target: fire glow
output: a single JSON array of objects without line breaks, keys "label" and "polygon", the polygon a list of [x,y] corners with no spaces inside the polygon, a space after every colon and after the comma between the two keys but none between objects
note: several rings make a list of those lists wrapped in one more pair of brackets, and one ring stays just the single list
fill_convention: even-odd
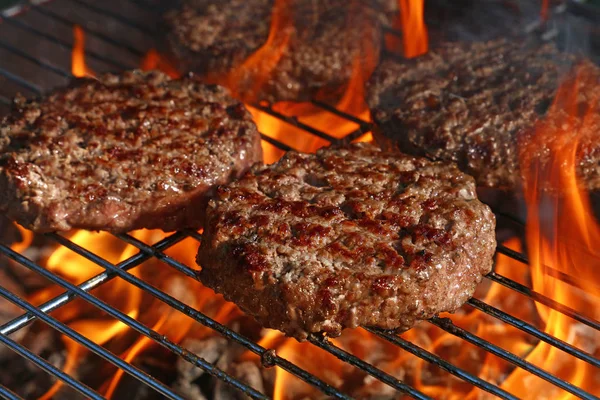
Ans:
[{"label": "fire glow", "polygon": [[549,0],[542,0],[542,7],[541,11],[540,16],[543,21],[546,21],[548,18]]},{"label": "fire glow", "polygon": [[[529,216],[526,235],[534,290],[576,310],[591,310],[599,318],[596,308],[599,292],[595,270],[600,266],[600,255],[593,245],[600,242],[600,226],[594,222],[587,194],[579,188],[575,167],[575,158],[581,137],[598,128],[592,114],[598,112],[598,95],[587,98],[587,104],[577,104],[578,90],[588,79],[583,68],[575,80],[567,82],[560,90],[547,118],[536,126],[533,143],[550,143],[550,162],[542,168],[524,155],[525,191]],[[549,399],[563,399],[566,395],[551,384],[520,369],[512,369],[511,364],[430,324],[424,323],[401,335],[407,340],[520,397],[542,394]],[[486,397],[484,392],[362,329],[349,330],[332,342],[432,397],[452,399],[476,399]],[[583,361],[569,356],[509,325],[502,324],[483,312],[468,309],[451,316],[453,323],[592,393],[598,392],[597,371]],[[384,383],[362,376],[356,377],[356,369],[312,345],[283,337],[279,332],[266,330],[260,344],[317,376],[334,387],[347,389],[356,397],[387,393],[390,389]],[[93,294],[178,344],[192,329],[198,337],[213,335],[211,330],[193,327],[193,321],[122,280],[116,279],[100,288]],[[599,353],[597,333],[554,310],[529,300],[525,302],[511,289],[494,283],[479,296],[485,303],[510,312],[521,320],[541,319],[547,333],[592,354]],[[77,301],[56,311],[54,316],[96,343],[115,350],[123,360],[133,362],[154,345],[151,339],[138,335],[121,322],[95,314],[91,306]],[[239,310],[193,280],[181,275],[154,258],[129,272],[226,325],[240,314]],[[271,108],[285,115],[295,115],[300,122],[339,138],[360,126],[310,103],[276,103]],[[256,107],[249,107],[262,133],[303,151],[313,151],[326,144],[324,140],[290,124]],[[69,234],[70,240],[116,264],[136,254],[139,250],[109,234],[78,231]],[[427,51],[427,34],[423,19],[423,1],[400,1],[406,56],[414,57]],[[46,260],[45,267],[77,285],[104,270],[97,265],[61,246]],[[368,111],[364,101],[364,85],[375,64],[357,60],[354,64],[352,77],[336,105],[337,109],[367,121]],[[318,396],[316,389],[277,367],[272,396],[277,400]],[[72,65],[74,76],[93,77],[94,73],[85,63],[83,30],[75,26]],[[498,255],[495,272],[515,281],[526,281],[524,265],[503,255]],[[189,237],[164,253],[193,268],[198,243]],[[285,35],[276,40],[269,34],[272,50],[259,49],[264,66],[257,69],[266,74],[286,44]],[[88,351],[65,337],[64,342],[68,354],[63,370],[72,374]],[[124,373],[113,368],[97,389],[108,398],[115,397]],[[176,71],[152,49],[142,61],[142,69],[160,69],[172,76],[178,76]],[[163,232],[143,230],[130,233],[134,237],[146,243],[155,243],[166,236]],[[34,294],[31,301],[38,304],[60,294],[59,288],[50,287]],[[275,162],[283,153],[263,140],[266,162]],[[556,278],[556,271],[578,278],[583,287],[578,289]],[[539,182],[547,182],[561,189],[567,196],[559,199],[541,188]],[[31,243],[32,234],[20,228],[25,240],[12,246],[19,253]],[[504,244],[519,253],[524,246],[515,238]],[[58,382],[42,397],[49,400],[61,389]],[[239,358],[261,362],[254,354],[244,353]],[[273,18],[271,30],[280,29],[284,22]],[[550,219],[546,208],[547,203],[553,206]],[[358,140],[370,140],[370,135],[364,135]],[[252,55],[244,65],[254,63]]]},{"label": "fire glow", "polygon": [[[576,167],[586,144],[593,143],[600,129],[599,118],[600,94],[597,89],[600,78],[587,63],[577,67],[559,89],[556,98],[545,119],[537,124],[531,142],[523,148],[521,157],[524,175],[525,195],[528,209],[527,238],[534,290],[572,309],[587,311],[586,316],[598,320],[600,313],[597,306],[599,300],[598,271],[600,267],[600,253],[597,248],[600,238],[600,226],[596,221],[588,194],[579,180]],[[597,371],[594,367],[581,360],[570,357],[547,344],[541,344],[527,357],[533,363],[591,393],[598,393],[600,386]],[[537,304],[538,311],[546,326],[546,332],[591,354],[597,354],[600,349],[600,336],[596,330],[574,320],[554,309]],[[539,380],[526,382],[515,373],[506,383],[521,394],[532,393],[552,393],[554,389],[550,383]],[[546,163],[530,156],[537,148],[547,147],[550,155]],[[574,278],[580,287],[573,286],[559,279],[559,273]]]},{"label": "fire glow", "polygon": [[393,28],[397,31],[402,32],[401,39],[394,35],[386,36],[386,47],[391,50],[396,51],[401,51],[406,58],[415,58],[428,52],[428,33],[424,18],[424,12],[425,0],[398,0],[400,13],[393,23]]}]

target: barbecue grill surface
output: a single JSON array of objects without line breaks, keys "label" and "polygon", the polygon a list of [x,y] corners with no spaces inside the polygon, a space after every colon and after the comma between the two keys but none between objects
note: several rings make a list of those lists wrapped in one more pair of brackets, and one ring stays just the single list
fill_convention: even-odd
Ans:
[{"label": "barbecue grill surface", "polygon": [[[139,252],[116,265],[107,262],[102,257],[58,234],[47,234],[47,238],[71,250],[103,268],[104,272],[77,286],[72,284],[4,245],[0,244],[2,254],[61,287],[65,292],[36,307],[0,284],[0,296],[19,306],[25,313],[0,327],[0,342],[48,373],[89,398],[100,399],[100,394],[33,353],[6,335],[26,328],[32,321],[40,321],[66,335],[165,397],[180,398],[171,388],[56,320],[50,313],[78,297],[126,325],[190,363],[252,398],[267,398],[263,394],[201,358],[195,356],[147,326],[97,298],[90,291],[117,277],[150,294],[165,304],[261,357],[264,367],[277,366],[298,377],[333,398],[346,399],[348,395],[264,347],[237,333],[128,272],[146,260],[155,257],[191,280],[196,270],[167,256],[164,251],[186,238],[202,241],[202,235],[192,231],[175,232],[157,243],[146,244],[126,234],[116,235],[119,239],[138,248]],[[2,12],[0,23],[0,108],[8,105],[15,93],[20,92],[27,96],[39,95],[69,82],[73,23],[79,23],[87,34],[86,53],[89,66],[98,73],[136,68],[147,50],[153,46],[153,28],[163,8],[156,1],[142,0],[94,2],[90,0],[57,1],[35,4],[23,2]],[[580,398],[593,399],[596,394],[588,393],[515,355],[453,324],[451,319],[433,318],[429,322],[461,340],[476,346]],[[368,328],[369,332],[474,386],[501,398],[515,398],[505,390],[390,332]],[[600,369],[599,359],[546,333],[508,313],[492,307],[478,299],[471,299],[467,304],[499,320],[499,324],[511,325],[531,336],[532,340],[541,340],[570,355]],[[394,389],[415,398],[425,399],[429,396],[360,358],[341,349],[325,337],[309,336],[310,342]],[[600,322],[590,318],[497,273],[491,271],[487,279],[561,312],[593,330],[600,330]],[[305,130],[306,139],[318,137],[335,143],[352,141],[370,130],[370,124],[322,103],[312,102],[324,110],[356,123],[359,128],[340,140],[316,128],[305,125],[264,105],[256,106],[261,110]],[[499,224],[523,230],[523,222],[500,208],[495,210]],[[522,263],[526,272],[527,256],[499,245],[496,251]],[[284,151],[290,150],[290,146],[263,134],[263,141]],[[20,398],[8,388],[0,386],[0,396],[15,400]],[[576,286],[577,279],[558,276]]]}]

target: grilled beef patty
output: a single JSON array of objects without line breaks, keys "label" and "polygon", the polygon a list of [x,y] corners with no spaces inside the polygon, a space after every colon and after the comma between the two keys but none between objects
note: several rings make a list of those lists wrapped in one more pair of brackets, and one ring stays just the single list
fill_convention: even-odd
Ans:
[{"label": "grilled beef patty", "polygon": [[397,147],[410,154],[425,155],[433,159],[456,162],[461,170],[476,177],[477,185],[511,190],[520,185],[521,179],[518,154],[520,138],[542,117],[553,100],[562,75],[574,61],[572,57],[558,52],[552,45],[529,48],[516,41],[498,40],[484,43],[464,44],[447,44],[421,58],[405,61],[387,59],[380,64],[370,80],[368,102],[375,125],[374,137],[383,148]]},{"label": "grilled beef patty", "polygon": [[[304,101],[309,99],[322,89],[333,90],[348,81],[356,64],[353,60],[377,62],[381,38],[380,21],[392,12],[396,2],[391,0],[379,0],[373,4],[370,0],[322,0],[317,2],[310,0],[295,0],[286,2],[283,12],[279,13],[279,32],[272,50],[262,55],[261,59],[269,58],[269,62],[259,62],[244,73],[236,74],[235,79],[226,79],[228,73],[239,68],[249,57],[267,42],[271,25],[273,7],[280,0],[186,0],[181,7],[166,14],[167,51],[182,72],[191,71],[206,76],[209,81],[233,85],[239,95],[247,101],[266,100],[272,102],[283,100]],[[281,37],[288,37],[287,42],[281,46]],[[269,79],[260,79],[266,74]]]},{"label": "grilled beef patty", "polygon": [[300,340],[315,332],[325,332],[331,336],[338,336],[344,328],[362,325],[408,330],[417,320],[429,318],[442,311],[454,311],[470,297],[483,276],[490,271],[495,247],[495,219],[489,208],[476,198],[474,179],[460,172],[453,164],[434,162],[393,151],[383,151],[371,144],[356,144],[343,148],[323,148],[315,154],[288,153],[276,164],[254,168],[240,180],[219,188],[208,206],[206,227],[197,260],[202,269],[198,277],[204,284],[234,302],[266,327],[278,329]]},{"label": "grilled beef patty", "polygon": [[208,197],[214,187],[240,175],[251,165],[262,158],[260,137],[248,111],[222,87],[202,85],[192,77],[174,80],[159,72],[130,71],[119,75],[104,75],[97,80],[87,79],[78,81],[71,87],[57,91],[44,98],[30,101],[16,98],[13,112],[0,122],[0,211],[29,229],[40,232],[81,228],[120,232],[143,228],[158,228],[167,231],[188,227],[195,228],[201,226]]}]

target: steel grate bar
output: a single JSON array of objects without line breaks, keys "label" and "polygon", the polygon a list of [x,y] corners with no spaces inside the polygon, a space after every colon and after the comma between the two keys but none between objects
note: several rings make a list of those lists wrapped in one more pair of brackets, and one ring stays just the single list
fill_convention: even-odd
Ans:
[{"label": "steel grate bar", "polygon": [[420,358],[432,364],[436,365],[442,369],[463,380],[470,383],[479,388],[504,399],[517,400],[518,398],[498,387],[476,376],[471,374],[436,355],[406,340],[399,336],[380,329],[364,327],[364,329],[390,342]]},{"label": "steel grate bar", "polygon": [[[29,314],[25,314],[6,323],[0,327],[0,334],[10,334],[27,325],[33,321],[35,317]],[[73,292],[66,292],[48,301],[38,308],[42,311],[48,313],[68,303],[77,297]],[[85,291],[89,291],[114,278],[117,274],[105,272],[97,275],[80,284],[78,287]],[[117,264],[117,268],[128,270],[137,266],[151,257],[141,252]],[[172,246],[184,239],[186,237],[181,233],[175,233],[154,245],[158,248],[167,248]]]},{"label": "steel grate bar", "polygon": [[482,301],[475,298],[470,298],[467,303],[472,306],[481,311],[515,327],[563,351],[588,363],[596,367],[600,368],[600,359],[596,358],[592,355],[573,346],[563,341],[536,328],[532,325],[524,321],[514,317]]},{"label": "steel grate bar", "polygon": [[32,56],[26,52],[19,49],[20,48],[15,47],[10,44],[0,41],[0,47],[5,49],[41,67],[64,77],[73,77],[71,73],[53,65],[47,63],[39,59]]},{"label": "steel grate bar", "polygon": [[362,129],[367,130],[371,130],[371,123],[367,121],[361,119],[343,111],[339,110],[333,106],[325,102],[317,100],[311,100],[311,103],[329,112],[359,125]]},{"label": "steel grate bar", "polygon": [[[600,290],[600,287],[594,283],[586,282],[585,284],[580,281],[577,277],[574,277],[556,269],[548,266],[544,266],[545,272],[548,275],[556,278],[572,286],[582,289],[590,285],[590,284],[599,288]],[[498,252],[520,262],[525,265],[529,265],[529,261],[526,255],[513,250],[501,244],[498,244],[496,250]]]},{"label": "steel grate bar", "polygon": [[503,359],[519,367],[524,370],[537,376],[572,394],[584,399],[591,400],[598,398],[571,384],[555,376],[523,359],[461,328],[453,324],[449,318],[434,317],[429,321],[434,325],[453,335],[479,347],[494,355]]},{"label": "steel grate bar", "polygon": [[14,82],[20,86],[29,90],[35,93],[35,94],[39,95],[43,92],[40,87],[32,83],[9,71],[4,69],[5,68],[0,67],[0,74],[6,78]]},{"label": "steel grate bar", "polygon": [[144,26],[140,25],[134,21],[124,17],[120,14],[115,13],[111,11],[83,1],[79,0],[68,0],[72,2],[79,4],[84,7],[98,14],[104,15],[109,17],[125,25],[129,26],[138,30],[148,35],[153,36],[154,32]]},{"label": "steel grate bar", "polygon": [[281,150],[286,151],[290,151],[294,150],[293,148],[275,139],[274,139],[267,135],[261,133],[261,139],[271,144]]},{"label": "steel grate bar", "polygon": [[552,308],[588,326],[597,330],[600,330],[600,322],[582,315],[572,308],[564,305],[537,292],[519,283],[509,279],[495,272],[490,272],[486,277],[492,280],[531,298],[537,302]]},{"label": "steel grate bar", "polygon": [[183,231],[184,232],[190,237],[191,237],[200,242],[201,242],[202,238],[202,234],[194,230],[188,228]]},{"label": "steel grate bar", "polygon": [[[34,364],[47,373],[55,377],[80,393],[93,399],[103,399],[103,397],[93,390],[56,367],[44,359],[5,335],[0,334],[0,342],[1,342],[13,351]],[[4,288],[0,286],[0,290],[8,292]]]},{"label": "steel grate bar", "polygon": [[0,398],[10,400],[21,400],[22,398],[4,386],[0,384]]},{"label": "steel grate bar", "polygon": [[[519,218],[515,216],[499,210],[493,210],[494,214],[498,217],[501,217],[511,221],[523,228],[525,227],[525,222],[523,221]],[[492,208],[491,205],[490,208]]]},{"label": "steel grate bar", "polygon": [[314,345],[332,354],[342,361],[352,365],[361,369],[389,386],[409,395],[417,399],[421,399],[425,400],[431,398],[418,390],[368,363],[336,346],[332,343],[324,336],[317,336],[311,333],[307,340]]},{"label": "steel grate bar", "polygon": [[144,56],[144,52],[127,44],[114,39],[99,31],[98,31],[88,25],[90,24],[81,25],[81,23],[70,20],[54,12],[47,8],[43,8],[39,6],[35,6],[30,9],[49,18],[54,19],[65,25],[71,26],[76,25],[80,25],[86,34],[97,37],[99,39],[116,47],[122,48],[134,55],[140,57]]},{"label": "steel grate bar", "polygon": [[[233,331],[198,311],[191,308],[173,297],[142,280],[122,270],[116,269],[114,265],[82,247],[57,234],[56,240],[78,254],[94,262],[100,261],[98,265],[108,270],[114,271],[119,277],[133,285],[151,294],[162,302],[187,315],[203,325],[208,327],[218,332],[224,336],[242,345],[262,358],[268,358],[270,364],[277,365],[307,382],[318,388],[326,394],[333,396],[340,399],[347,399],[348,397],[333,387],[322,381],[313,375],[282,358],[276,355],[270,354],[268,350],[243,336]],[[164,260],[170,265],[169,260],[178,263],[169,257]]]},{"label": "steel grate bar", "polygon": [[[153,340],[170,351],[180,356],[186,361],[215,377],[222,380],[231,386],[256,399],[265,399],[266,397],[257,391],[222,371],[202,358],[177,345],[155,331],[74,285],[34,263],[27,258],[15,252],[4,245],[0,245],[0,249],[9,257],[53,282],[65,288],[74,292],[80,297],[145,336]],[[86,346],[94,346],[94,352],[144,383],[149,383],[162,394],[172,398],[179,398],[170,389],[135,367],[123,361],[111,353],[80,335],[53,318],[22,301],[23,304],[15,303],[70,337],[76,341],[83,340],[82,344]],[[75,333],[76,336],[72,337],[63,331],[65,327],[69,333]],[[112,266],[119,272],[127,273]]]},{"label": "steel grate bar", "polygon": [[338,139],[328,134],[310,126],[299,121],[297,117],[291,116],[286,116],[274,110],[270,107],[261,105],[254,105],[253,107],[258,109],[285,122],[289,124],[297,127],[313,135],[328,141],[333,144],[334,143],[339,143],[341,139]]},{"label": "steel grate bar", "polygon": [[143,10],[148,11],[148,10],[155,14],[155,15],[160,16],[161,14],[156,4],[147,1],[141,0],[129,0],[130,2],[138,7]]},{"label": "steel grate bar", "polygon": [[[127,363],[120,358],[54,318],[46,314],[39,310],[30,303],[21,299],[17,296],[0,286],[0,295],[6,299],[33,314],[45,323],[58,331],[114,365],[120,368],[125,372],[156,390],[163,395],[171,399],[179,399],[183,400],[183,398],[174,393],[166,386],[160,383],[144,372],[132,365]],[[25,262],[23,265],[28,264],[32,262]],[[21,256],[19,258],[25,258]]]},{"label": "steel grate bar", "polygon": [[[70,51],[72,50],[72,44],[63,40],[47,34],[14,18],[7,18],[2,21],[11,24],[38,36]],[[85,50],[85,55],[123,70],[135,68],[135,66],[130,66],[116,61],[110,58],[101,55],[93,51]]]},{"label": "steel grate bar", "polygon": [[397,30],[392,27],[386,26],[383,27],[383,32],[389,34],[391,34],[395,36],[401,37],[403,36],[401,31]]},{"label": "steel grate bar", "polygon": [[497,252],[507,256],[512,259],[520,262],[527,265],[529,264],[528,258],[523,254],[514,250],[511,249],[501,244],[497,244],[496,250]]},{"label": "steel grate bar", "polygon": [[363,130],[359,128],[351,132],[342,138],[341,141],[343,143],[350,143],[354,140],[359,138],[361,136],[370,132],[370,130]]},{"label": "steel grate bar", "polygon": [[[190,267],[176,260],[160,251],[156,250],[139,240],[135,238],[128,234],[117,234],[113,236],[115,236],[121,240],[137,248],[143,252],[148,255],[156,258],[170,265],[186,275],[194,279],[196,278],[196,272]],[[93,261],[95,262],[101,258],[95,256]],[[94,256],[92,252],[88,253],[90,257]]]}]

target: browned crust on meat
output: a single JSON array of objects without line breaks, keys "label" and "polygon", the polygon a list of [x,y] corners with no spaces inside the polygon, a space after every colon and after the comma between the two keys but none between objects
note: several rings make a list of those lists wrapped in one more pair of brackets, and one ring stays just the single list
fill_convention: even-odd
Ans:
[{"label": "browned crust on meat", "polygon": [[385,148],[396,147],[410,154],[425,155],[433,159],[456,162],[463,171],[474,176],[478,185],[503,189],[513,189],[522,183],[518,155],[518,140],[523,133],[531,130],[535,123],[542,117],[553,100],[562,75],[567,71],[574,61],[574,57],[558,52],[553,45],[527,46],[516,40],[498,40],[490,42],[466,44],[447,44],[416,60],[403,61],[388,59],[382,62],[372,77],[369,86],[368,102],[375,125],[374,137]]},{"label": "browned crust on meat", "polygon": [[204,85],[192,77],[173,80],[159,72],[130,71],[119,75],[106,74],[97,80],[87,79],[78,81],[71,87],[57,91],[44,98],[30,101],[17,98],[12,112],[0,124],[0,211],[27,228],[39,232],[83,228],[120,232],[143,228],[157,228],[169,231],[188,227],[197,228],[202,225],[206,203],[214,187],[240,175],[254,163],[262,160],[260,137],[249,113],[242,104],[230,97],[226,89],[216,86]]},{"label": "browned crust on meat", "polygon": [[[265,100],[271,102],[286,100],[307,101],[319,92],[328,92],[336,89],[348,82],[357,61],[368,62],[375,65],[379,55],[381,36],[380,24],[393,10],[389,0],[380,0],[374,3],[370,0],[328,0],[315,2],[311,0],[294,0],[286,3],[286,11],[292,20],[278,36],[289,35],[290,39],[280,58],[263,84],[257,89],[257,70],[251,70],[237,76],[232,88],[246,101]],[[167,45],[167,52],[181,71],[192,71],[205,76],[212,81],[222,83],[229,72],[236,69],[253,53],[266,43],[269,33],[274,0],[229,0],[217,2],[213,0],[186,0],[180,9],[169,12],[165,18]]]},{"label": "browned crust on meat", "polygon": [[202,269],[198,278],[205,284],[235,303],[265,326],[278,329],[300,340],[316,331],[337,337],[343,328],[365,325],[387,328],[409,329],[417,320],[429,318],[442,311],[454,311],[472,295],[476,285],[491,268],[495,245],[495,219],[489,208],[476,199],[474,180],[450,164],[437,163],[391,151],[383,151],[369,144],[357,144],[342,148],[323,148],[315,154],[288,153],[277,163],[270,166],[254,168],[240,180],[220,188],[208,207],[206,227],[198,257]]}]

